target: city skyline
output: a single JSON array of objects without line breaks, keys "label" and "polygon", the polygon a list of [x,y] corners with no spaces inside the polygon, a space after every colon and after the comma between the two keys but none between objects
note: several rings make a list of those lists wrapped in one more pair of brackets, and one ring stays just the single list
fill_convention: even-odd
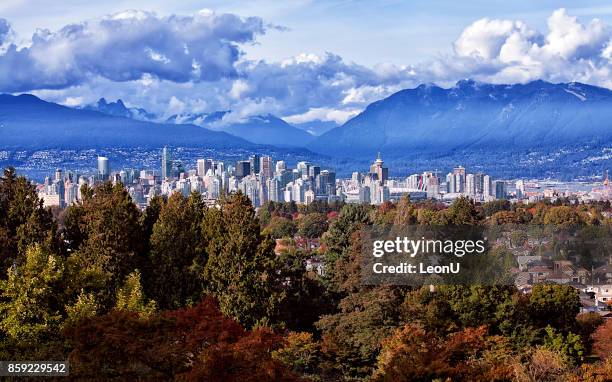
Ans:
[{"label": "city skyline", "polygon": [[237,192],[245,194],[257,209],[268,202],[294,203],[307,206],[317,200],[329,203],[363,203],[377,205],[387,202],[398,202],[401,197],[408,195],[413,201],[431,199],[449,204],[460,197],[467,197],[476,202],[484,202],[506,199],[516,202],[535,202],[546,199],[553,201],[559,198],[572,198],[583,202],[588,201],[611,200],[612,194],[607,171],[601,183],[588,183],[592,189],[570,189],[571,183],[560,183],[543,189],[537,181],[520,178],[512,180],[495,179],[490,175],[480,171],[472,172],[459,164],[446,173],[436,170],[417,173],[404,177],[392,177],[379,152],[368,171],[354,171],[350,178],[337,177],[335,171],[306,161],[299,161],[294,168],[289,167],[284,160],[274,160],[271,156],[254,154],[230,164],[211,158],[197,159],[195,168],[185,167],[180,159],[174,157],[171,148],[162,148],[161,160],[158,169],[123,169],[111,172],[109,157],[98,156],[96,174],[90,175],[57,169],[53,178],[47,176],[37,189],[46,207],[56,206],[63,207],[79,202],[83,184],[92,187],[101,182],[121,183],[128,191],[134,202],[144,209],[155,196],[168,197],[177,192],[186,197],[193,192],[200,194],[208,203],[215,204],[222,196]]}]

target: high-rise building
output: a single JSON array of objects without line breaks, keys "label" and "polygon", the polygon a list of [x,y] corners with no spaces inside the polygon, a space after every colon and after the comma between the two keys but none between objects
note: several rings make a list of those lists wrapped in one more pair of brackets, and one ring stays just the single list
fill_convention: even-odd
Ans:
[{"label": "high-rise building", "polygon": [[492,191],[492,181],[490,176],[488,175],[484,175],[483,178],[483,194],[485,197],[489,196],[493,196]]},{"label": "high-rise building", "polygon": [[198,159],[197,162],[196,166],[197,168],[197,175],[201,177],[205,176],[206,174],[206,160],[204,159]]},{"label": "high-rise building", "polygon": [[282,161],[277,161],[275,167],[275,172],[277,175],[282,173],[286,171],[286,166],[285,162],[281,160]]},{"label": "high-rise building", "polygon": [[251,173],[250,161],[237,161],[236,164],[236,177],[241,178],[245,177]]},{"label": "high-rise building", "polygon": [[310,163],[305,161],[301,161],[300,163],[299,161],[296,167],[298,172],[300,173],[299,177],[308,176],[309,174]]},{"label": "high-rise building", "polygon": [[465,193],[469,195],[476,195],[476,189],[475,178],[474,174],[467,174],[466,177],[466,186]]},{"label": "high-rise building", "polygon": [[370,175],[374,177],[377,180],[381,182],[381,184],[384,184],[388,178],[388,168],[384,167],[383,165],[384,163],[381,157],[380,153],[378,153],[376,161],[371,165],[370,170]]},{"label": "high-rise building", "polygon": [[315,178],[316,180],[316,176],[319,175],[321,171],[321,167],[319,166],[314,165],[309,168],[309,177],[314,180]]},{"label": "high-rise building", "polygon": [[57,181],[63,180],[62,179],[62,171],[59,167],[55,172],[55,176],[54,180]]},{"label": "high-rise building", "polygon": [[474,176],[475,189],[475,193],[481,195],[484,193],[484,176],[486,176],[482,173],[475,173]]},{"label": "high-rise building", "polygon": [[171,154],[170,150],[166,147],[164,147],[162,151],[161,168],[161,174],[162,180],[171,178],[172,176],[172,163]]},{"label": "high-rise building", "polygon": [[506,199],[507,197],[507,187],[505,182],[500,180],[495,180],[497,181],[493,181],[493,185],[492,189],[495,193],[495,195],[494,195],[496,199]]},{"label": "high-rise building", "polygon": [[110,171],[109,160],[108,158],[103,156],[99,156],[97,160],[98,166],[98,173],[99,177],[103,180],[107,180],[109,179]]},{"label": "high-rise building", "polygon": [[249,160],[251,174],[259,174],[260,172],[260,159],[259,155],[250,155]]},{"label": "high-rise building", "polygon": [[517,196],[517,198],[520,198],[524,196],[525,192],[525,183],[522,179],[517,181],[516,181],[515,185]]},{"label": "high-rise building", "polygon": [[274,170],[272,166],[272,158],[269,156],[262,156],[260,162],[260,173],[264,179],[269,179],[273,177],[274,175]]}]

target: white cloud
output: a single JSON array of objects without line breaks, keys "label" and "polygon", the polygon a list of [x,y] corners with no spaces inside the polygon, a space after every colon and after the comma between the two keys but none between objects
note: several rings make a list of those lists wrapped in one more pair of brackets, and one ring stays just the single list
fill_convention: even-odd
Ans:
[{"label": "white cloud", "polygon": [[[28,91],[36,89],[66,88],[88,82],[92,77],[99,76],[117,82],[138,80],[146,75],[175,82],[188,82],[213,81],[236,76],[235,65],[242,53],[238,44],[253,42],[258,34],[265,33],[262,20],[256,17],[243,18],[230,14],[217,14],[210,12],[201,12],[191,16],[179,16],[157,17],[154,13],[139,11],[126,11],[95,20],[65,26],[58,31],[39,30],[33,35],[30,45],[21,47],[11,44],[0,57],[0,91]],[[0,43],[5,35],[4,29],[7,23],[0,19]]]},{"label": "white cloud", "polygon": [[[170,16],[162,18],[146,12],[128,11],[98,20],[67,26],[57,32],[39,31],[27,49],[10,45],[7,52],[0,55],[0,87],[27,90],[40,89],[35,92],[49,100],[67,103],[68,96],[88,104],[103,96],[110,100],[120,98],[132,105],[137,105],[163,116],[179,113],[194,113],[230,110],[221,123],[238,122],[257,114],[274,114],[295,123],[317,120],[342,123],[371,103],[404,88],[432,82],[446,86],[464,78],[496,83],[522,83],[537,79],[559,82],[579,81],[612,88],[612,35],[609,27],[598,19],[582,22],[561,8],[548,17],[547,30],[539,31],[518,20],[480,19],[467,26],[454,43],[452,53],[413,65],[396,65],[385,63],[369,67],[346,61],[334,53],[319,54],[303,53],[278,62],[254,61],[243,55],[239,45],[254,42],[258,34],[264,33],[263,21],[258,18],[241,18],[234,15],[219,15],[207,10],[191,16]],[[0,38],[11,31],[0,18]]]},{"label": "white cloud", "polygon": [[303,123],[315,120],[326,121],[333,121],[338,124],[342,124],[359,113],[361,109],[354,109],[340,110],[329,108],[321,107],[319,108],[311,108],[305,113],[288,116],[283,119],[290,123]]}]

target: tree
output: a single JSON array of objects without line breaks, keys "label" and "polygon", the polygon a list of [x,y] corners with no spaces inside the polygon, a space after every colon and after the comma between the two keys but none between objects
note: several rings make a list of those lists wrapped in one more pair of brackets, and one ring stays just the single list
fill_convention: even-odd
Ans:
[{"label": "tree", "polygon": [[330,225],[328,230],[323,237],[323,241],[327,248],[324,259],[325,265],[325,276],[324,280],[329,290],[336,291],[338,287],[335,274],[336,270],[336,262],[340,259],[345,258],[349,250],[353,233],[370,222],[369,214],[371,206],[362,205],[347,205],[342,208],[339,214]]},{"label": "tree", "polygon": [[137,270],[128,275],[122,288],[118,290],[117,295],[115,309],[126,311],[135,312],[141,315],[146,316],[153,314],[157,309],[155,301],[147,301],[147,300],[143,292],[140,280],[140,272]]},{"label": "tree", "polygon": [[273,216],[263,232],[269,234],[272,238],[276,239],[285,238],[293,238],[297,231],[297,227],[293,220],[288,218],[277,216]]},{"label": "tree", "polygon": [[395,331],[393,335],[383,341],[383,348],[378,359],[377,369],[372,378],[373,381],[395,381],[468,380],[509,380],[512,374],[506,362],[509,358],[508,349],[503,338],[495,337],[490,338],[484,337],[487,331],[486,327],[470,328],[441,337],[425,330],[417,325],[406,325]]},{"label": "tree", "polygon": [[327,218],[326,214],[322,213],[310,213],[301,217],[298,221],[298,234],[303,237],[310,238],[312,239],[321,237],[327,230],[328,226]]},{"label": "tree", "polygon": [[73,349],[69,356],[71,377],[80,380],[223,380],[231,381],[292,380],[296,379],[282,363],[273,359],[271,353],[282,346],[282,339],[268,330],[246,331],[236,322],[222,315],[213,299],[207,298],[200,303],[192,307],[144,316],[124,310],[116,310],[104,315],[83,319],[76,325],[67,328],[64,332]]},{"label": "tree", "polygon": [[575,226],[581,224],[581,220],[579,215],[572,207],[566,206],[556,206],[550,208],[544,215],[543,223],[546,224],[556,225],[560,226],[567,227]]},{"label": "tree", "polygon": [[86,293],[82,290],[79,294],[75,303],[71,305],[65,306],[66,314],[66,319],[63,326],[73,325],[84,319],[93,317],[97,315],[99,308],[94,296],[93,293]]},{"label": "tree", "polygon": [[205,238],[200,231],[205,212],[205,207],[199,195],[195,193],[186,198],[180,193],[174,193],[161,208],[158,219],[153,227],[150,239],[150,251],[148,255],[148,263],[145,269],[144,276],[147,294],[158,303],[161,309],[170,309],[177,308],[201,299],[203,291],[201,276],[202,269],[206,263]]},{"label": "tree", "polygon": [[455,200],[452,204],[445,212],[446,217],[448,220],[448,224],[459,225],[473,225],[477,223],[479,219],[479,216],[477,211],[472,200],[465,196],[461,196]]},{"label": "tree", "polygon": [[61,302],[62,293],[61,284],[64,274],[64,265],[62,259],[47,252],[39,245],[34,245],[27,249],[24,264],[10,268],[8,272],[8,279],[0,282],[1,299],[0,304],[0,329],[4,337],[17,349],[34,352],[45,343],[57,340],[58,329],[62,321]]},{"label": "tree", "polygon": [[408,194],[404,194],[401,198],[397,205],[395,218],[393,223],[396,225],[407,225],[416,223],[416,211],[413,204],[411,202]]},{"label": "tree", "polygon": [[50,251],[57,251],[59,247],[59,240],[57,236],[57,228],[50,210],[43,208],[42,200],[39,199],[34,185],[24,177],[16,175],[15,169],[8,167],[0,178],[0,279],[6,279],[6,270],[15,263],[20,264],[25,261],[27,247],[36,244],[45,245]]},{"label": "tree", "polygon": [[529,298],[528,309],[530,318],[535,326],[539,328],[544,328],[549,325],[555,329],[559,330],[564,333],[566,333],[574,329],[576,325],[576,317],[580,309],[580,300],[576,289],[568,285],[546,284],[536,284],[533,288]]},{"label": "tree", "polygon": [[580,336],[570,332],[565,336],[562,334],[555,331],[550,325],[545,328],[546,335],[544,342],[544,346],[566,357],[572,365],[580,364],[584,359],[585,348],[581,340]]},{"label": "tree", "polygon": [[302,375],[306,377],[316,375],[321,373],[320,366],[322,356],[320,343],[315,340],[311,332],[290,332],[287,336],[283,347],[273,352],[272,357],[277,360],[290,367],[292,371],[298,375]]},{"label": "tree", "polygon": [[[67,234],[66,241],[80,243],[71,255],[68,262],[72,283],[71,287],[75,298],[77,293],[82,289],[94,293],[102,311],[112,308],[116,294],[127,275],[142,264],[144,247],[142,228],[140,224],[141,214],[137,207],[132,201],[128,193],[121,184],[113,185],[107,182],[96,186],[91,192],[86,190],[82,203],[74,208],[81,210],[73,213],[75,220],[71,225],[78,228],[78,233],[81,237],[76,240]],[[73,228],[72,233],[77,231]]]},{"label": "tree", "polygon": [[208,291],[219,300],[221,311],[249,328],[257,324],[269,323],[270,318],[274,316],[285,294],[278,271],[281,267],[274,251],[274,242],[270,237],[261,235],[260,227],[250,200],[243,194],[239,192],[222,200],[220,209],[211,209],[203,222],[203,233],[209,240],[207,248],[208,260],[204,269],[204,278],[206,279]]},{"label": "tree", "polygon": [[612,359],[612,320],[606,320],[606,322],[597,328],[597,330],[592,334],[593,340],[593,350],[601,360],[608,359]]}]

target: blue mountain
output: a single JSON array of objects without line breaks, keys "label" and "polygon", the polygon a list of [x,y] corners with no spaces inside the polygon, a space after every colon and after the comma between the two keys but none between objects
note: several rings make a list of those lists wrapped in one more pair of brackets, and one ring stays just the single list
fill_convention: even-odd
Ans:
[{"label": "blue mountain", "polygon": [[171,123],[190,123],[216,130],[223,131],[242,138],[253,143],[273,145],[279,147],[304,147],[314,139],[315,136],[304,130],[295,127],[280,118],[270,114],[251,116],[240,122],[229,123],[225,123],[221,120],[230,111],[219,111],[211,113],[205,113],[174,115],[167,119],[166,122]]},{"label": "blue mountain", "polygon": [[115,147],[129,147],[152,148],[166,145],[175,146],[223,149],[252,149],[258,146],[243,139],[224,132],[212,131],[202,127],[188,124],[161,124],[137,120],[123,116],[114,116],[91,110],[75,109],[44,101],[32,95],[22,95],[16,96],[3,93],[0,97],[0,149],[37,150],[51,148],[58,149],[67,148],[71,149]]},{"label": "blue mountain", "polygon": [[511,153],[547,150],[551,152],[564,147],[603,147],[612,143],[612,91],[606,89],[579,83],[566,83],[554,84],[542,81],[511,85],[496,85],[464,80],[447,89],[432,85],[421,85],[413,89],[402,90],[382,100],[372,103],[361,113],[340,126],[316,138],[308,147],[313,151],[339,157],[373,157],[379,151],[389,158],[414,158],[425,159],[451,154],[459,156],[479,152],[491,156],[496,153]]}]

